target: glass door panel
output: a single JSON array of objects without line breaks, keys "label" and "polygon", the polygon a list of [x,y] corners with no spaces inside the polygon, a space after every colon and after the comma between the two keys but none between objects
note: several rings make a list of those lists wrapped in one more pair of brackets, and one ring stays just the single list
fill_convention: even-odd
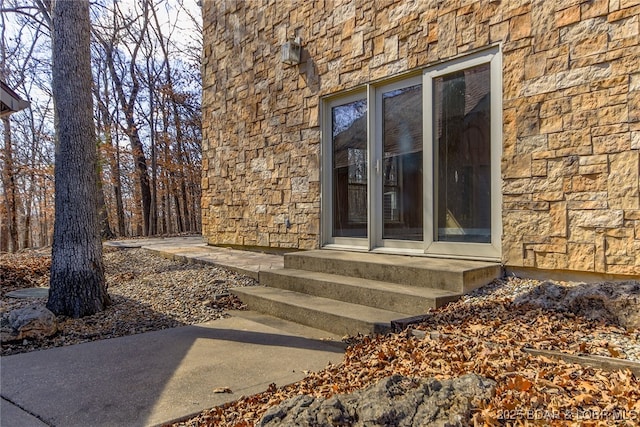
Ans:
[{"label": "glass door panel", "polygon": [[422,241],[424,232],[423,225],[423,136],[422,107],[422,85],[419,84],[382,93],[382,213],[382,239]]},{"label": "glass door panel", "polygon": [[491,243],[491,165],[490,64],[484,64],[475,67],[434,78],[433,95],[434,116],[433,131],[435,170],[434,183],[435,221],[434,240],[445,242]]},{"label": "glass door panel", "polygon": [[332,202],[333,210],[332,231],[334,237],[353,237],[366,238],[368,234],[368,174],[367,103],[366,98],[340,105],[331,107],[332,160]]}]

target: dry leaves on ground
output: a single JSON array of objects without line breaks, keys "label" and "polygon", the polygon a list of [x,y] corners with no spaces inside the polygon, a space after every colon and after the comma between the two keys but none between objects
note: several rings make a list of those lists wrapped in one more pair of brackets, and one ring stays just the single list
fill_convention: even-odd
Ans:
[{"label": "dry leaves on ground", "polygon": [[470,338],[418,338],[404,334],[368,339],[348,350],[343,363],[329,366],[324,370],[310,375],[300,382],[279,388],[273,386],[267,391],[205,412],[193,419],[175,425],[202,426],[224,425],[229,426],[253,426],[268,408],[298,394],[327,397],[337,393],[346,393],[363,388],[393,374],[401,374],[413,377],[451,378],[474,372],[496,380],[498,384],[495,397],[478,409],[473,418],[480,425],[503,425],[508,422],[519,426],[531,421],[542,421],[546,425],[611,425],[637,425],[640,415],[640,381],[627,371],[609,372],[541,357],[533,357],[507,345],[495,345]]},{"label": "dry leaves on ground", "polygon": [[[271,386],[267,391],[203,412],[199,416],[174,426],[253,426],[268,408],[298,394],[328,397],[337,393],[347,393],[364,388],[392,374],[400,374],[411,377],[450,378],[473,372],[495,380],[498,384],[495,397],[477,409],[473,420],[480,425],[579,425],[583,426],[636,425],[640,422],[640,380],[629,371],[608,372],[541,356],[533,356],[521,350],[526,347],[558,350],[569,353],[600,352],[609,345],[597,337],[615,337],[623,347],[638,347],[638,331],[628,331],[616,326],[586,320],[570,313],[560,313],[527,307],[517,307],[499,291],[490,298],[480,295],[476,298],[466,298],[433,312],[419,328],[429,332],[420,338],[408,332],[375,337],[360,337],[357,343],[349,347],[341,364],[329,366],[322,371],[310,374],[300,382],[282,387]],[[510,288],[518,285],[518,279],[509,279],[503,285]],[[627,348],[618,348],[621,355]]]},{"label": "dry leaves on ground", "polygon": [[26,251],[13,254],[4,254],[0,255],[0,298],[4,298],[5,294],[12,291],[25,288],[48,286],[49,272],[51,261],[49,254],[33,251]]},{"label": "dry leaves on ground", "polygon": [[[78,319],[58,316],[60,333],[46,340],[26,340],[21,343],[2,343],[1,356],[116,337],[192,324],[202,323],[226,316],[229,309],[243,309],[244,305],[228,291],[234,287],[255,285],[255,281],[249,277],[211,266],[184,263],[166,259],[142,249],[121,249],[105,248],[104,257],[106,281],[113,303],[105,311]],[[4,297],[8,291],[30,287],[48,285],[50,256],[30,251],[15,255],[0,255],[0,276],[2,293],[0,299],[0,315],[5,315],[12,310],[35,302],[46,303],[45,299],[16,299]]]}]

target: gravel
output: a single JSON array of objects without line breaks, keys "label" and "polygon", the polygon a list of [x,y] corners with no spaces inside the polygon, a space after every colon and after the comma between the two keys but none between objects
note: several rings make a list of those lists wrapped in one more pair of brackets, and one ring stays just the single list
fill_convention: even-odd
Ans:
[{"label": "gravel", "polygon": [[[179,262],[163,258],[143,249],[122,249],[105,247],[104,254],[106,280],[112,303],[105,311],[78,319],[58,316],[60,332],[49,339],[36,341],[25,340],[21,343],[2,343],[0,355],[4,356],[49,348],[69,345],[206,322],[228,316],[228,310],[246,308],[239,300],[228,292],[235,287],[256,285],[255,279],[214,266]],[[34,253],[29,256],[13,257],[0,266],[0,278],[2,282],[0,297],[0,316],[5,317],[11,310],[38,302],[45,305],[47,299],[15,299],[4,296],[7,292],[21,288],[46,285],[48,281],[48,268],[38,269],[34,264],[46,265],[49,261],[47,255]],[[8,262],[13,264],[24,263],[29,274],[13,274]]]}]

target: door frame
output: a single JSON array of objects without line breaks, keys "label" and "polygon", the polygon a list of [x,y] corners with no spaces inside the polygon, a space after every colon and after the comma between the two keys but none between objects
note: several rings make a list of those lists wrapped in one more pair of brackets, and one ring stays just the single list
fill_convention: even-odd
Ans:
[{"label": "door frame", "polygon": [[367,237],[362,238],[354,237],[339,237],[333,236],[334,224],[333,214],[334,210],[333,195],[333,149],[332,126],[332,107],[348,104],[355,101],[363,99],[367,99],[367,141],[370,140],[370,120],[369,113],[370,105],[368,85],[365,85],[339,95],[325,98],[321,110],[320,118],[321,122],[321,169],[321,247],[326,248],[355,250],[366,251],[370,250],[371,220],[370,202],[371,174],[369,170],[371,159],[369,144],[367,144],[367,164],[368,168],[367,181],[368,196],[367,207]]},{"label": "door frame", "polygon": [[[359,86],[354,89],[322,98],[320,111],[321,135],[321,153],[320,172],[321,176],[320,247],[328,249],[333,249],[428,256],[435,257],[500,261],[502,254],[502,199],[501,176],[502,136],[502,61],[500,45],[488,48],[431,66],[380,81]],[[442,242],[435,240],[434,230],[436,226],[434,210],[436,200],[433,128],[433,80],[440,76],[484,64],[490,64],[490,93],[491,117],[490,121],[491,203],[491,243],[474,243]],[[383,91],[412,85],[422,82],[423,100],[423,241],[408,241],[382,238],[382,198],[379,192],[383,185],[381,173],[382,139],[379,115],[381,95]],[[368,189],[367,238],[333,237],[333,158],[332,119],[331,108],[346,104],[361,99],[367,99],[367,135]]]},{"label": "door frame", "polygon": [[[403,251],[409,253],[419,253],[424,251],[424,231],[422,240],[417,241],[394,239],[387,239],[383,237],[384,210],[383,203],[384,175],[382,171],[384,151],[383,144],[383,104],[382,99],[384,93],[420,84],[424,92],[424,79],[422,75],[416,75],[390,81],[386,81],[382,84],[370,87],[370,116],[374,118],[370,133],[374,138],[369,144],[373,162],[371,163],[372,187],[370,187],[370,210],[372,218],[370,222],[371,229],[369,234],[371,242],[370,246],[373,251]],[[425,196],[423,187],[423,231],[426,226],[425,219]],[[424,133],[423,135],[423,186],[424,184]],[[423,133],[424,131],[424,110],[423,112]]]},{"label": "door frame", "polygon": [[[424,133],[425,137],[424,158],[424,170],[432,173],[425,173],[425,205],[432,208],[426,209],[425,226],[425,253],[430,256],[501,260],[502,218],[501,210],[502,205],[501,170],[502,144],[502,69],[501,53],[499,46],[439,64],[424,70],[424,88],[423,92],[424,102],[429,108],[424,108]],[[438,77],[477,66],[489,63],[490,71],[490,100],[491,116],[490,120],[491,210],[491,243],[474,243],[440,242],[435,239],[434,232],[436,227],[435,208],[437,206],[435,177],[436,173],[436,161],[434,153],[435,144],[433,136],[434,132],[433,125],[433,80]]]}]

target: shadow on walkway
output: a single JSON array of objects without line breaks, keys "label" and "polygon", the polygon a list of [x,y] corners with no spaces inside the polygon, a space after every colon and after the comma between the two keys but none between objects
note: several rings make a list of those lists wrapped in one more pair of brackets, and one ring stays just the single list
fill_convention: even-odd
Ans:
[{"label": "shadow on walkway", "polygon": [[[342,360],[343,349],[341,344],[300,336],[256,321],[260,315],[253,313],[244,319],[241,311],[229,318],[198,325],[188,326],[4,357],[0,360],[1,370],[2,396],[54,426],[109,426],[118,425],[137,426],[154,425],[172,420],[264,390],[272,383],[283,385],[303,379],[305,370],[321,370],[329,362],[336,363]],[[232,394],[213,393],[219,386],[232,389]]]}]

